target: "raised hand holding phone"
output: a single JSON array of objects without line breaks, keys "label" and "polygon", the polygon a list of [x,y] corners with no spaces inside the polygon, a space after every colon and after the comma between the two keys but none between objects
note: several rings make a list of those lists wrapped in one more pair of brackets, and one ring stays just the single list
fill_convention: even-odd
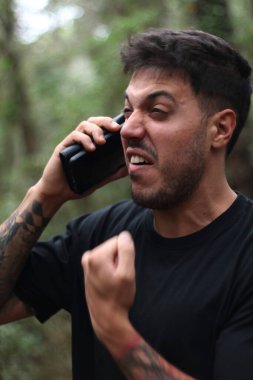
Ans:
[{"label": "raised hand holding phone", "polygon": [[[104,130],[105,144],[101,145],[96,145],[96,149],[91,152],[87,152],[81,144],[75,143],[65,148],[60,152],[60,156],[66,178],[71,189],[78,194],[82,194],[98,184],[121,168],[125,166],[125,162],[124,155],[121,143],[120,131],[113,132]],[[119,124],[123,124],[124,120],[124,114],[122,113],[117,116],[113,119]]]}]

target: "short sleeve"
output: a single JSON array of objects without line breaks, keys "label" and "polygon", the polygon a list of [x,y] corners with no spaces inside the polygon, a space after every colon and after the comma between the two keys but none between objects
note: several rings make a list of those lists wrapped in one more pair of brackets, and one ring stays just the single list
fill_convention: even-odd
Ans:
[{"label": "short sleeve", "polygon": [[51,316],[61,309],[71,312],[71,299],[73,284],[73,271],[74,259],[77,255],[80,257],[76,243],[75,231],[77,231],[78,221],[73,221],[68,225],[66,233],[62,235],[56,236],[47,241],[38,242],[35,246],[18,280],[14,291],[16,296],[32,308],[36,316],[40,322],[44,322]]}]

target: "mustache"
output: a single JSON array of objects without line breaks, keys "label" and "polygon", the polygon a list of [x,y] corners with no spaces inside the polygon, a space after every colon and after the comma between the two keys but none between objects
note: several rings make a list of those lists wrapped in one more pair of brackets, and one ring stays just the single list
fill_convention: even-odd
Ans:
[{"label": "mustache", "polygon": [[155,159],[157,159],[157,154],[153,147],[148,146],[145,142],[141,141],[132,141],[130,140],[125,142],[125,148],[131,147],[132,148],[139,148],[141,149],[150,155]]}]

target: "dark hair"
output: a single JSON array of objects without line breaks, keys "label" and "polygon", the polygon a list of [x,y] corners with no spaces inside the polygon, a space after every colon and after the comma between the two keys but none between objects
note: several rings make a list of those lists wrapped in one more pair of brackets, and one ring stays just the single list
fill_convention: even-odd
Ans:
[{"label": "dark hair", "polygon": [[197,30],[171,31],[167,29],[159,29],[137,34],[129,39],[128,43],[121,48],[121,57],[125,73],[132,73],[142,68],[148,68],[153,67],[172,72],[179,72],[186,76],[189,80],[192,88],[208,116],[213,113],[226,108],[230,108],[235,111],[237,119],[237,125],[227,148],[227,155],[231,151],[246,121],[249,111],[251,94],[252,90],[250,82],[251,67],[243,57],[224,40],[216,36]]}]

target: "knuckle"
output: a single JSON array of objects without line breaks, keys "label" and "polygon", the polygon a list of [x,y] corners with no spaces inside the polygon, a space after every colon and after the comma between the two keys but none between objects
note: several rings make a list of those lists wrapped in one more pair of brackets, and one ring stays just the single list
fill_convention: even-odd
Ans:
[{"label": "knuckle", "polygon": [[127,272],[124,271],[124,272],[121,271],[118,275],[118,279],[121,284],[125,286],[130,284],[131,283],[133,279],[131,274]]},{"label": "knuckle", "polygon": [[76,128],[76,130],[83,130],[86,126],[86,121],[81,121]]}]

